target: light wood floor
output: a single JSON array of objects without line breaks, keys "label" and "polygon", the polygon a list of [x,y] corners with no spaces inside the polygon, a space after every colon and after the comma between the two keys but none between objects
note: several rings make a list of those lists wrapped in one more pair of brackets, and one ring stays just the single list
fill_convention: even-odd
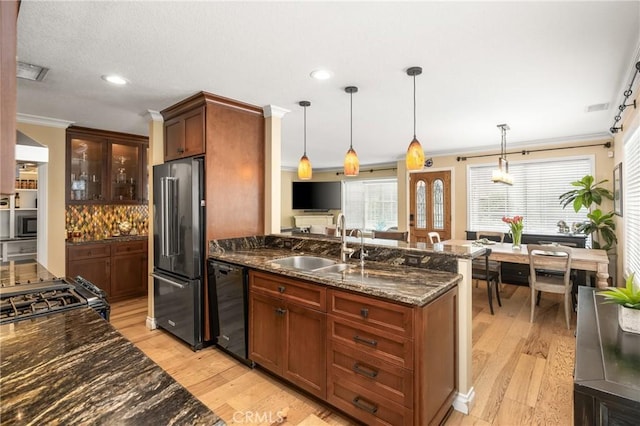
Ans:
[{"label": "light wood floor", "polygon": [[[447,421],[446,425],[525,425],[530,424],[573,425],[572,408],[573,369],[575,352],[575,312],[572,317],[572,330],[566,330],[561,296],[545,293],[536,312],[534,324],[529,323],[530,307],[529,287],[504,285],[502,292],[502,308],[494,301],[496,315],[490,315],[485,288],[481,281],[479,289],[474,288],[473,314],[473,381],[476,394],[475,405],[468,417],[454,411]],[[308,426],[354,424],[348,418],[305,396],[257,369],[252,370],[211,346],[195,353],[185,344],[162,330],[149,331],[145,326],[146,314],[146,299],[140,298],[112,304],[111,322],[119,331],[193,394],[228,423],[261,424],[277,424],[278,415],[286,413],[286,424]]]}]

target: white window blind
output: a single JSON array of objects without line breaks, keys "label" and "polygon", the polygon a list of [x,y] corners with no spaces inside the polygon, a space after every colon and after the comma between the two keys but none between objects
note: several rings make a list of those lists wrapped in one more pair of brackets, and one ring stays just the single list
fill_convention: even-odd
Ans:
[{"label": "white window blind", "polygon": [[558,159],[510,164],[509,171],[515,181],[512,186],[499,183],[493,183],[491,179],[492,171],[497,168],[497,164],[473,166],[468,166],[468,231],[489,230],[507,232],[509,227],[501,220],[503,216],[524,216],[524,233],[558,233],[557,223],[562,220],[569,226],[577,222],[583,222],[586,218],[586,210],[575,213],[571,205],[564,210],[559,201],[559,195],[575,188],[570,183],[579,180],[586,175],[593,174],[592,159],[588,157],[569,157]]},{"label": "white window blind", "polygon": [[345,215],[347,228],[352,228],[372,230],[385,230],[391,227],[397,227],[397,179],[378,179],[376,180],[350,180],[344,182],[344,190],[343,211]]},{"label": "white window blind", "polygon": [[636,273],[636,283],[640,282],[640,239],[637,237],[640,236],[640,127],[625,141],[624,148],[624,157],[622,186],[623,194],[624,233],[625,261],[625,274]]}]

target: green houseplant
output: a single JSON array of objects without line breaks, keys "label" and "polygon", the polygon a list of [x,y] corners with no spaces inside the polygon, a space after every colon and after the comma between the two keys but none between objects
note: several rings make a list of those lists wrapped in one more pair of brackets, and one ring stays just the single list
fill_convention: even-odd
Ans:
[{"label": "green houseplant", "polygon": [[618,319],[620,327],[625,331],[635,333],[640,333],[640,287],[634,288],[634,274],[630,274],[626,280],[625,288],[614,287],[610,287],[603,291],[597,293],[605,297],[605,303],[613,303],[618,304]]},{"label": "green houseplant", "polygon": [[[559,198],[563,208],[571,204],[577,213],[583,207],[590,209],[592,205],[600,206],[604,199],[613,200],[613,193],[608,189],[600,186],[608,180],[599,181],[594,183],[594,177],[590,175],[586,175],[581,180],[570,183],[576,188],[562,194]],[[616,225],[613,218],[614,214],[612,211],[605,213],[598,208],[590,211],[587,215],[587,220],[577,227],[577,231],[587,234],[594,234],[593,243],[593,249],[599,249],[610,250],[617,242],[617,237],[615,231]]]}]

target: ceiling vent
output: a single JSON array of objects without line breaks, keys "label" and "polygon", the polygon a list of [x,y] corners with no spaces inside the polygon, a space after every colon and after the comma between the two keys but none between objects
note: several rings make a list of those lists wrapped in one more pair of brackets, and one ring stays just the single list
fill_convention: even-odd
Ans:
[{"label": "ceiling vent", "polygon": [[20,78],[33,81],[42,81],[46,75],[48,73],[49,69],[41,66],[18,61],[17,64],[17,77]]},{"label": "ceiling vent", "polygon": [[609,107],[609,103],[602,103],[600,104],[595,104],[591,105],[586,108],[586,112],[594,112],[607,110]]}]

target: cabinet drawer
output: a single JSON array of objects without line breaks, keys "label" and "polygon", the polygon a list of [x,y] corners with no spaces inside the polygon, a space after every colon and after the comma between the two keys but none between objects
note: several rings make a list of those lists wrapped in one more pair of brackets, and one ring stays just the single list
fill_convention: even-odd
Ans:
[{"label": "cabinet drawer", "polygon": [[377,394],[408,408],[413,408],[413,371],[387,363],[374,356],[329,340],[328,355],[328,370],[330,375],[343,378],[372,391]]},{"label": "cabinet drawer", "polygon": [[376,329],[372,327],[360,324],[331,316],[328,316],[329,335],[336,342],[341,343],[348,347],[359,350],[383,360],[408,369],[413,370],[413,341],[402,336],[392,333]]},{"label": "cabinet drawer", "polygon": [[321,311],[326,312],[326,290],[323,286],[303,282],[271,274],[253,271],[250,271],[250,287],[252,291],[276,297],[304,306]]},{"label": "cabinet drawer", "polygon": [[329,379],[328,394],[328,402],[368,425],[413,425],[413,411],[387,399],[369,389],[362,387],[336,375],[332,375]]},{"label": "cabinet drawer", "polygon": [[110,244],[104,243],[106,244],[96,244],[76,246],[67,246],[68,254],[68,259],[72,261],[77,260],[96,258],[103,257],[109,257],[111,253]]},{"label": "cabinet drawer", "polygon": [[112,251],[113,255],[129,254],[145,252],[148,244],[147,240],[140,240],[138,241],[122,242],[114,244]]},{"label": "cabinet drawer", "polygon": [[329,289],[329,312],[334,315],[359,323],[375,327],[378,329],[409,337],[413,336],[413,308],[397,304],[337,290]]}]

